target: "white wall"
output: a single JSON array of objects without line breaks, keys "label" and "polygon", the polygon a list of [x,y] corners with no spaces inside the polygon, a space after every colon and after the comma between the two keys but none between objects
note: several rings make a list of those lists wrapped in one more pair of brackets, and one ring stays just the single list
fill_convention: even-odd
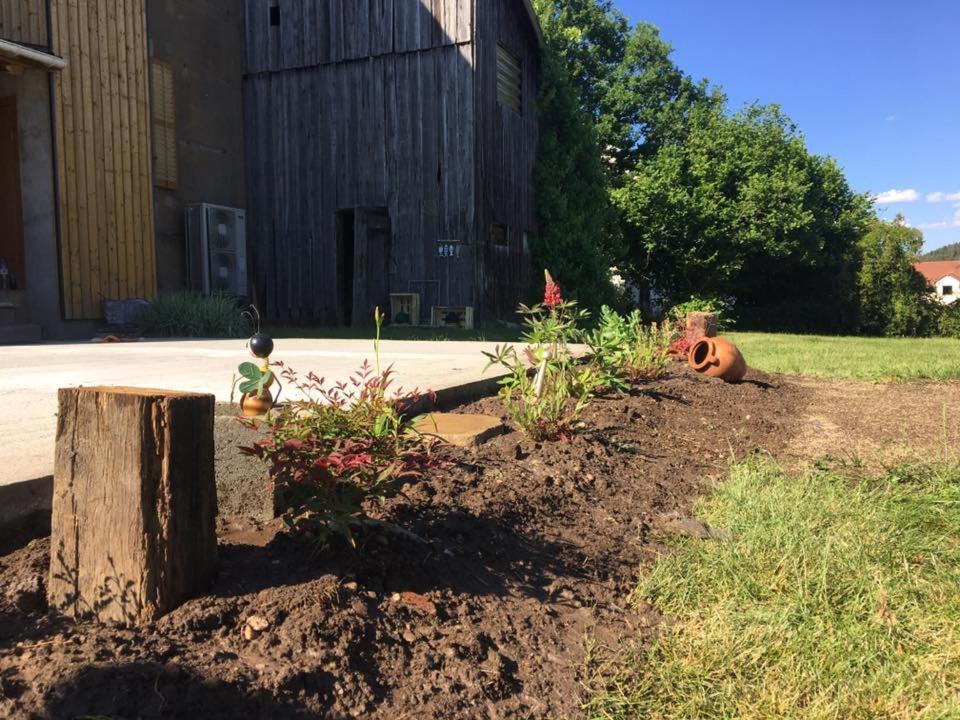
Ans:
[{"label": "white wall", "polygon": [[[960,295],[960,279],[953,276],[946,276],[935,283],[936,292],[938,299],[945,304],[951,304],[957,300]],[[953,290],[951,294],[944,294],[945,286]]]}]

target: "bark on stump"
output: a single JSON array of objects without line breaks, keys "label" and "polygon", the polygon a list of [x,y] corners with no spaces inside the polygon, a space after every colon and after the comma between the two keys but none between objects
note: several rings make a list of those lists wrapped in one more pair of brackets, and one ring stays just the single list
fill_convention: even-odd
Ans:
[{"label": "bark on stump", "polygon": [[687,339],[691,341],[695,341],[703,337],[717,337],[717,317],[715,313],[705,312],[691,312],[687,314],[685,335]]},{"label": "bark on stump", "polygon": [[59,411],[56,444],[48,598],[52,607],[70,615],[135,625],[153,620],[209,586],[215,577],[217,559],[216,520],[216,489],[214,477],[214,396],[132,388],[91,387],[59,389]]}]

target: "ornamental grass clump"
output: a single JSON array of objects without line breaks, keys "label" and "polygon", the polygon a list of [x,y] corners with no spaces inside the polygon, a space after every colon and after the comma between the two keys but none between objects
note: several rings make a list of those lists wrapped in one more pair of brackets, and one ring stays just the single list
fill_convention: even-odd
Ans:
[{"label": "ornamental grass clump", "polygon": [[579,326],[587,316],[587,312],[577,308],[575,302],[564,300],[559,286],[545,270],[546,285],[543,303],[528,307],[521,304],[518,311],[524,318],[527,330],[523,337],[528,346],[520,353],[513,345],[498,346],[493,353],[483,353],[490,359],[485,369],[498,364],[509,372],[500,382],[500,397],[507,412],[522,431],[536,440],[568,439],[598,385],[596,373],[590,366],[579,364],[568,346],[580,339],[582,333]]},{"label": "ornamental grass clump", "polygon": [[599,326],[585,338],[590,351],[590,360],[603,387],[610,390],[625,391],[631,384],[664,377],[670,360],[671,344],[674,339],[674,332],[669,324],[645,324],[638,309],[624,317],[605,305],[601,310]]},{"label": "ornamental grass clump", "polygon": [[147,337],[163,337],[240,338],[249,335],[250,325],[237,298],[226,294],[217,294],[206,296],[190,292],[177,292],[153,299],[138,316],[137,321],[141,334]]},{"label": "ornamental grass clump", "polygon": [[347,381],[330,385],[311,371],[304,379],[280,362],[274,365],[299,398],[278,408],[259,427],[265,431],[265,437],[243,451],[266,462],[282,506],[287,509],[282,518],[292,530],[312,532],[322,545],[336,534],[355,546],[357,531],[373,523],[365,516],[364,505],[369,500],[383,501],[397,493],[401,483],[445,462],[412,428],[415,418],[409,418],[409,411],[423,396],[394,387],[394,370],[380,367],[379,341],[382,316],[376,311],[375,365],[365,361]]}]

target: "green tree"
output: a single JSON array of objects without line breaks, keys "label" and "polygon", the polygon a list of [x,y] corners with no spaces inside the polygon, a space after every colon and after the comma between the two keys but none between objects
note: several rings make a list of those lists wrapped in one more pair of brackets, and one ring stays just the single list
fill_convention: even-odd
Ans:
[{"label": "green tree", "polygon": [[568,296],[576,299],[584,308],[595,308],[614,302],[615,292],[610,280],[610,267],[620,252],[618,218],[609,196],[595,128],[590,115],[581,107],[576,87],[567,72],[567,68],[548,40],[541,62],[540,96],[538,102],[540,137],[535,175],[540,232],[532,247],[536,265],[550,270]]},{"label": "green tree", "polygon": [[[858,241],[876,215],[867,196],[853,192],[835,160],[810,153],[801,134],[777,106],[753,106],[731,114],[722,91],[683,72],[672,59],[672,48],[649,23],[631,24],[610,0],[534,0],[545,32],[550,62],[561,63],[577,105],[593,125],[597,154],[602,158],[603,180],[616,211],[616,229],[583,245],[584,254],[597,247],[634,283],[655,288],[669,303],[696,295],[732,299],[740,325],[795,330],[852,331],[858,327]],[[586,152],[582,132],[555,135],[556,144],[546,146],[551,154]],[[556,66],[549,66],[549,87],[564,81]],[[538,174],[539,183],[550,182],[551,171]],[[593,229],[610,227],[605,216]],[[562,213],[550,211],[561,222],[567,222]],[[571,110],[570,97],[563,108]]]},{"label": "green tree", "polygon": [[920,261],[960,260],[960,243],[953,243],[939,248],[920,256]]},{"label": "green tree", "polygon": [[857,279],[860,308],[860,330],[867,334],[894,336],[919,336],[931,334],[936,329],[940,308],[932,296],[925,279],[913,268],[923,244],[923,236],[920,231],[907,226],[902,216],[898,215],[893,222],[876,221],[859,242],[860,266]]},{"label": "green tree", "polygon": [[575,86],[580,106],[593,118],[600,150],[607,159],[613,184],[644,155],[650,155],[666,142],[678,138],[689,114],[697,107],[722,107],[725,98],[718,90],[710,90],[706,80],[697,82],[681,71],[671,59],[672,47],[661,38],[658,28],[648,23],[631,24],[608,0],[534,0],[551,51],[563,62],[568,76]]},{"label": "green tree", "polygon": [[[646,278],[671,302],[696,294],[734,298],[740,315],[793,305],[792,313],[779,312],[789,326],[841,329],[854,324],[856,242],[872,215],[869,198],[853,192],[833,160],[808,153],[803,137],[778,107],[751,107],[732,116],[717,108],[703,108],[693,111],[683,138],[662,146],[654,155],[643,160],[612,195],[624,218],[630,264],[635,276]],[[806,306],[797,313],[797,302]]]}]

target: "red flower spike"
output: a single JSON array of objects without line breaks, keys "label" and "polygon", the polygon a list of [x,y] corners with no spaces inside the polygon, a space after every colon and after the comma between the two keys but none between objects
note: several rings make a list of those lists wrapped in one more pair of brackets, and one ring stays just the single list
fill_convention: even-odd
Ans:
[{"label": "red flower spike", "polygon": [[553,279],[548,270],[544,271],[546,281],[544,299],[544,305],[551,309],[563,303],[560,287]]}]

